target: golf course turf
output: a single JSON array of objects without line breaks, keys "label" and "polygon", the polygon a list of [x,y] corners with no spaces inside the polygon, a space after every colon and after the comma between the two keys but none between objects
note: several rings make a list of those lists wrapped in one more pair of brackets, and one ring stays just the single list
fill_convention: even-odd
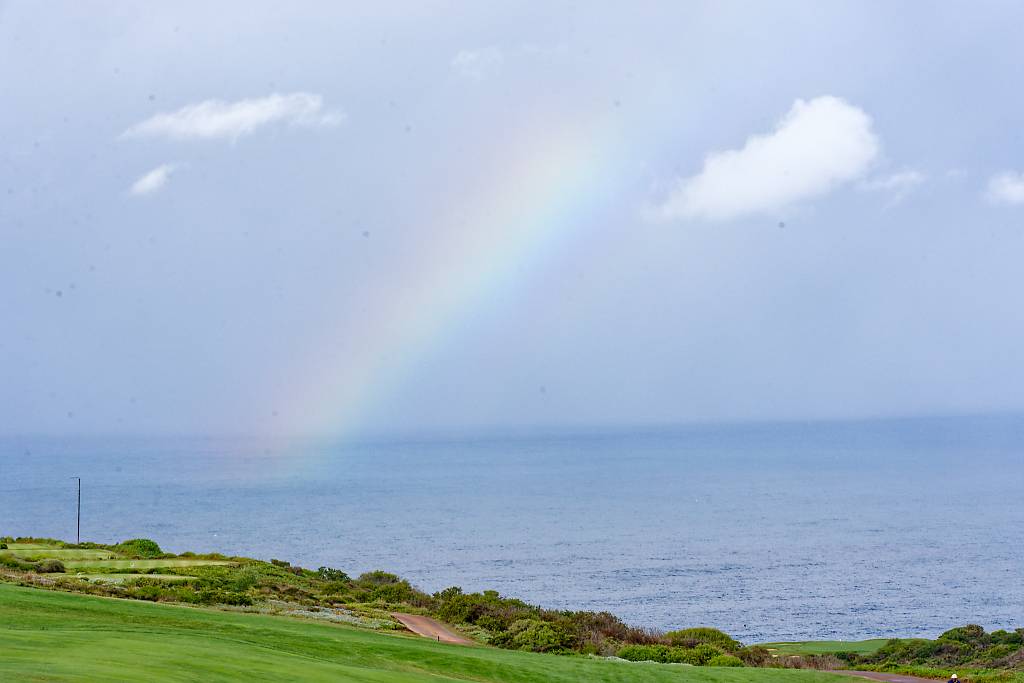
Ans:
[{"label": "golf course turf", "polygon": [[738,683],[745,680],[769,683],[828,683],[840,680],[832,675],[807,671],[771,669],[690,667],[527,653],[484,647],[468,647],[438,643],[413,636],[391,634],[280,617],[240,613],[95,597],[0,584],[0,680],[29,681],[184,680],[220,681],[244,679],[255,680],[400,682],[433,681],[485,681],[527,683],[546,681],[573,683],[690,681],[694,683]]}]

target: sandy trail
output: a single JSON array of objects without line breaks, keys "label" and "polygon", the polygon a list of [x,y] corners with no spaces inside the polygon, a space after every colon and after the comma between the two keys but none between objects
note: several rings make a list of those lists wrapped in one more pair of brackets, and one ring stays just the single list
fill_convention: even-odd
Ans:
[{"label": "sandy trail", "polygon": [[465,645],[474,645],[472,641],[456,633],[443,623],[425,616],[400,613],[392,613],[392,616],[402,623],[409,630],[421,636],[442,642]]},{"label": "sandy trail", "polygon": [[837,670],[829,672],[844,675],[864,678],[885,683],[936,683],[935,679],[929,679],[907,675],[882,672]]}]

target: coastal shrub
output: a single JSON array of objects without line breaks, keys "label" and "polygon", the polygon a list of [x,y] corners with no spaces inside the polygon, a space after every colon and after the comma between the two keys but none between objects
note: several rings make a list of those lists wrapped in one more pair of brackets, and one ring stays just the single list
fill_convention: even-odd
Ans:
[{"label": "coastal shrub", "polygon": [[[12,540],[18,543],[33,544],[48,545],[60,548],[66,545],[62,540],[44,537],[18,537]],[[7,540],[8,544],[13,541]]]},{"label": "coastal shrub", "polygon": [[513,623],[508,630],[494,636],[491,640],[491,644],[510,649],[537,652],[560,652],[568,650],[571,644],[571,636],[551,623],[535,619],[523,619]]},{"label": "coastal shrub", "polygon": [[31,571],[37,566],[33,563],[22,560],[14,556],[6,555],[0,555],[0,566],[5,566],[9,568],[24,571]]},{"label": "coastal shrub", "polygon": [[993,631],[989,634],[990,642],[995,645],[1015,645],[1019,646],[1024,645],[1024,629],[1017,629],[1013,632],[1002,630]]},{"label": "coastal shrub", "polygon": [[157,543],[149,539],[139,538],[124,541],[114,547],[117,551],[135,558],[154,558],[164,554]]},{"label": "coastal shrub", "polygon": [[733,655],[723,654],[711,658],[707,663],[706,666],[719,667],[743,667],[744,663],[741,659]]},{"label": "coastal shrub", "polygon": [[233,591],[227,591],[219,589],[208,589],[197,592],[196,600],[199,604],[208,605],[214,605],[219,604],[245,606],[253,604],[252,600],[248,595]]},{"label": "coastal shrub", "polygon": [[256,586],[259,582],[261,575],[258,570],[251,566],[246,566],[237,571],[231,581],[231,588],[237,591],[245,591]]},{"label": "coastal shrub", "polygon": [[396,603],[411,603],[415,597],[415,591],[407,581],[398,581],[400,582],[381,585],[372,590],[369,597],[369,601],[373,602]]},{"label": "coastal shrub", "polygon": [[43,559],[38,562],[36,566],[35,571],[39,573],[65,573],[65,565],[60,560],[54,559]]},{"label": "coastal shrub", "polygon": [[399,583],[401,580],[397,575],[379,570],[362,573],[357,579],[358,583],[371,587]]},{"label": "coastal shrub", "polygon": [[710,660],[725,653],[718,647],[706,643],[702,643],[689,650],[687,654],[687,662],[695,665],[702,666],[707,665]]},{"label": "coastal shrub", "polygon": [[272,558],[270,561],[271,564],[278,567],[284,568],[291,567],[290,562]]},{"label": "coastal shrub", "polygon": [[715,646],[726,652],[734,652],[740,648],[741,644],[723,631],[708,627],[696,627],[667,632],[664,636],[670,645],[688,647],[693,647],[703,644]]},{"label": "coastal shrub", "polygon": [[517,599],[501,597],[496,590],[465,594],[455,589],[447,589],[433,596],[440,603],[435,609],[435,614],[444,621],[475,624],[494,632],[507,630],[514,622],[523,619],[541,617],[541,610]]},{"label": "coastal shrub", "polygon": [[970,645],[984,644],[987,640],[986,634],[982,626],[974,624],[970,624],[965,626],[951,629],[945,632],[939,636],[938,640],[954,641]]},{"label": "coastal shrub", "polygon": [[1007,658],[1018,650],[1018,646],[1009,644],[997,644],[986,649],[980,654],[979,659],[986,662],[991,663],[997,660]]},{"label": "coastal shrub", "polygon": [[670,652],[670,648],[665,645],[628,645],[621,648],[617,653],[618,657],[625,660],[639,662],[643,661],[660,662],[667,662]]},{"label": "coastal shrub", "polygon": [[0,550],[7,550],[8,548],[8,544],[5,542],[0,542]]},{"label": "coastal shrub", "polygon": [[741,648],[735,653],[746,666],[760,667],[764,666],[773,660],[769,650],[762,646],[755,645]]},{"label": "coastal shrub", "polygon": [[590,646],[602,652],[605,640],[615,641],[619,644],[659,644],[661,639],[660,634],[652,631],[627,625],[614,615],[608,612],[594,612],[579,611],[575,612],[561,612],[557,621],[568,631],[575,635],[577,650]]},{"label": "coastal shrub", "polygon": [[317,571],[318,577],[320,580],[332,582],[344,582],[346,583],[351,581],[350,577],[343,571],[338,569],[322,566]]}]

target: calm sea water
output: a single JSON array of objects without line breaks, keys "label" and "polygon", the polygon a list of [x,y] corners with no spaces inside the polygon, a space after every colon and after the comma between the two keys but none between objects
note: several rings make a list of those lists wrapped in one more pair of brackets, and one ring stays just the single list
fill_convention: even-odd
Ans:
[{"label": "calm sea water", "polygon": [[309,567],[332,565],[353,574],[380,567],[401,574],[428,592],[457,584],[468,590],[492,589],[551,607],[611,611],[633,623],[668,628],[707,623],[747,640],[934,635],[953,625],[974,622],[993,627],[1024,626],[1024,419],[1005,417],[703,427],[660,431],[338,445],[316,440],[28,438],[0,438],[0,534],[75,537],[75,475],[83,478],[83,538],[107,542],[145,535],[172,551],[197,550],[287,559]]}]

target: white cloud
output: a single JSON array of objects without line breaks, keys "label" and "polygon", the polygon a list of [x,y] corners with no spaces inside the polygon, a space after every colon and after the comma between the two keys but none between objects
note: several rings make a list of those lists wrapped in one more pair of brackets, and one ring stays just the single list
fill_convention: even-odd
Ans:
[{"label": "white cloud", "polygon": [[158,191],[164,187],[177,167],[175,164],[164,164],[151,170],[136,180],[130,188],[130,194],[137,196],[143,196],[151,194]]},{"label": "white cloud", "polygon": [[986,197],[990,202],[1000,204],[1024,204],[1024,172],[1004,171],[991,177],[987,188]]},{"label": "white cloud", "polygon": [[821,96],[809,101],[797,100],[771,133],[751,136],[741,149],[711,152],[705,159],[701,173],[677,180],[667,199],[656,208],[656,215],[663,219],[699,218],[713,220],[726,220],[745,215],[777,210],[798,201],[826,194],[840,185],[862,176],[879,154],[881,144],[873,131],[871,119],[864,111],[834,96]]},{"label": "white cloud", "polygon": [[888,175],[868,179],[859,184],[862,189],[869,191],[890,193],[891,199],[887,202],[891,205],[899,202],[915,189],[927,180],[927,176],[922,172],[915,170],[904,170]]},{"label": "white cloud", "polygon": [[502,65],[505,59],[504,53],[497,45],[473,50],[462,50],[452,59],[451,66],[460,76],[479,81],[483,79]]},{"label": "white cloud", "polygon": [[307,126],[328,126],[340,124],[345,118],[339,111],[324,111],[322,95],[300,92],[288,94],[273,94],[266,97],[227,102],[220,100],[210,100],[188,105],[172,112],[161,112],[127,129],[122,135],[129,138],[162,137],[179,140],[224,138],[234,140],[242,136],[251,134],[261,127],[278,122]]}]

